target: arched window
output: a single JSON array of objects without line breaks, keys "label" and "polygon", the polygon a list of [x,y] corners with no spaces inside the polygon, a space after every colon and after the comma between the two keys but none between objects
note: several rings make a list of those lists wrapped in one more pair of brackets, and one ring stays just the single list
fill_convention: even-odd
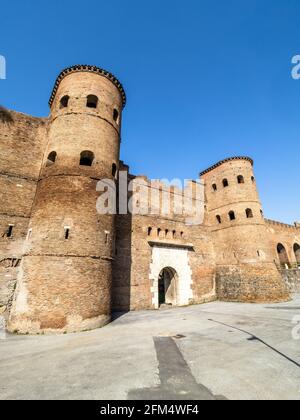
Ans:
[{"label": "arched window", "polygon": [[151,236],[152,232],[152,227],[149,227],[148,230],[148,236]]},{"label": "arched window", "polygon": [[87,98],[87,105],[85,105],[89,108],[92,108],[96,109],[98,105],[98,97],[94,95],[89,95]]},{"label": "arched window", "polygon": [[249,218],[253,218],[253,211],[252,210],[248,208],[247,210],[246,208],[246,217]]},{"label": "arched window", "polygon": [[238,184],[244,184],[245,183],[244,178],[242,175],[239,175],[237,178]]},{"label": "arched window", "polygon": [[176,239],[176,231],[174,229],[173,234],[173,239]]},{"label": "arched window", "polygon": [[218,223],[221,224],[222,222],[221,216],[219,215],[217,215],[216,218]]},{"label": "arched window", "polygon": [[262,208],[260,211],[262,218],[264,218],[264,214]]},{"label": "arched window", "polygon": [[159,227],[157,230],[157,235],[159,239],[161,236],[161,230]]},{"label": "arched window", "polygon": [[116,177],[117,171],[117,166],[114,162],[112,165],[112,176],[115,177]]},{"label": "arched window", "polygon": [[254,184],[255,180],[254,175],[253,177],[252,175],[251,180]]},{"label": "arched window", "polygon": [[113,112],[113,118],[115,122],[118,122],[119,118],[119,111],[116,109],[114,109]]},{"label": "arched window", "polygon": [[217,191],[217,186],[218,185],[214,184],[212,186],[213,191]]},{"label": "arched window", "polygon": [[80,166],[92,166],[94,159],[94,153],[90,151],[83,151],[80,156]]},{"label": "arched window", "polygon": [[46,164],[46,167],[52,166],[56,161],[57,157],[57,153],[54,151],[52,152],[48,155],[48,156]]},{"label": "arched window", "polygon": [[169,231],[167,228],[165,231],[165,238],[167,239],[169,236]]},{"label": "arched window", "polygon": [[284,246],[282,245],[284,244],[279,243],[277,246],[277,251],[279,260],[281,265],[286,266],[284,267],[289,266],[289,262],[288,255]]},{"label": "arched window", "polygon": [[223,179],[223,187],[225,188],[229,186],[229,183],[227,179]]},{"label": "arched window", "polygon": [[236,220],[235,212],[234,211],[230,211],[229,214],[229,220],[232,221]]},{"label": "arched window", "polygon": [[293,248],[296,260],[299,266],[300,262],[300,245],[296,243]]},{"label": "arched window", "polygon": [[69,99],[70,99],[68,95],[66,95],[62,97],[60,101],[60,109],[67,108],[69,103]]}]

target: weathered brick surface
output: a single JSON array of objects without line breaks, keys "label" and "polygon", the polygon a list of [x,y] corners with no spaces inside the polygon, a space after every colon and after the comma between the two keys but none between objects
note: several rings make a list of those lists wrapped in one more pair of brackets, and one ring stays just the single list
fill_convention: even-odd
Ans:
[{"label": "weathered brick surface", "polygon": [[[228,160],[217,166],[203,175],[206,185],[206,196],[209,219],[211,226],[217,265],[217,294],[220,299],[238,301],[260,302],[265,301],[280,301],[288,299],[289,295],[286,286],[275,265],[275,261],[267,226],[264,218],[255,180],[251,160],[244,158]],[[234,212],[235,220],[230,220],[230,212]],[[246,217],[248,208],[252,213],[251,217]],[[218,215],[221,219],[221,223],[217,220]],[[238,183],[241,176],[242,182]],[[227,185],[223,185],[226,179]]]},{"label": "weathered brick surface", "polygon": [[[11,331],[28,332],[74,331],[102,326],[109,321],[111,314],[111,292],[113,245],[115,233],[114,216],[102,216],[97,213],[96,202],[99,195],[96,191],[97,181],[103,178],[113,179],[112,166],[119,163],[120,137],[119,133],[120,117],[117,123],[112,116],[115,108],[121,117],[122,98],[118,88],[106,78],[92,72],[71,73],[61,81],[52,104],[47,133],[47,142],[44,155],[40,161],[41,169],[36,193],[33,202],[29,228],[31,232],[30,237],[24,244],[24,253],[20,269],[17,288],[8,326]],[[93,152],[94,158],[91,166],[80,166],[80,154],[85,151]],[[96,109],[87,107],[87,97],[92,94],[99,98]],[[66,95],[70,96],[68,107],[62,108],[59,101]],[[48,165],[48,157],[51,152],[57,153],[54,165]],[[66,229],[70,230],[66,239]]]},{"label": "weathered brick surface", "polygon": [[[146,184],[149,193],[160,189],[160,199],[154,206],[150,198],[141,198],[136,207],[151,206],[158,212],[145,215],[100,215],[95,208],[99,194],[95,191],[98,179],[115,179],[112,167],[129,172],[129,167],[119,160],[122,108],[125,102],[124,92],[113,76],[91,68],[77,67],[65,72],[56,85],[51,98],[51,112],[48,119],[34,118],[0,108],[0,313],[9,316],[9,330],[23,333],[68,332],[96,328],[109,322],[112,309],[125,311],[157,308],[159,304],[159,275],[165,268],[175,275],[172,281],[172,303],[182,305],[205,302],[217,299],[247,302],[275,302],[289,299],[289,292],[299,291],[300,275],[296,267],[300,262],[300,253],[294,251],[300,243],[300,225],[291,226],[264,220],[251,160],[247,158],[226,159],[200,175],[205,184],[205,198],[192,198],[193,206],[204,210],[204,218],[200,224],[192,224],[185,213],[178,215],[173,205],[181,191],[175,187],[171,189],[171,211],[165,215],[163,211],[163,196],[166,186],[162,184],[154,187],[146,177],[129,175],[129,180]],[[284,244],[291,270],[280,270],[277,243]],[[95,155],[92,166],[79,165],[80,153],[89,150]],[[97,108],[87,108],[87,95],[98,96]],[[55,163],[49,166],[48,155],[53,152],[57,153]],[[68,107],[62,107],[60,101],[65,96],[69,96]],[[13,224],[13,234],[7,238],[8,228]],[[235,220],[229,220],[229,211],[235,212]],[[246,209],[251,209],[251,217],[247,217]],[[190,184],[194,193],[197,183]],[[228,186],[222,184],[226,178]],[[66,228],[70,235],[66,239]]]}]

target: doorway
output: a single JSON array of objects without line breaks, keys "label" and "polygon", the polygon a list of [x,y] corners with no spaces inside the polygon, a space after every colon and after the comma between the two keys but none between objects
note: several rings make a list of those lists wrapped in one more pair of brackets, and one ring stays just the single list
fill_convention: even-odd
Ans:
[{"label": "doorway", "polygon": [[169,267],[163,269],[160,274],[158,283],[159,307],[164,305],[177,306],[178,281],[178,277],[176,271]]}]

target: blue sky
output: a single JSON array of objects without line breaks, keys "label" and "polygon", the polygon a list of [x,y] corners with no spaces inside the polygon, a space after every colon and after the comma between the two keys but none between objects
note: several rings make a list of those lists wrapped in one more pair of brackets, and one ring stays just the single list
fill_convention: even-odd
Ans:
[{"label": "blue sky", "polygon": [[300,36],[299,32],[300,0],[150,0],[116,0],[112,1],[94,0],[79,1],[75,0],[31,0],[27,2],[14,0],[1,4],[0,53],[7,59],[7,81],[0,80],[0,103],[6,107],[37,116],[48,116],[48,100],[57,74],[65,67],[75,64],[94,64],[112,71],[123,83],[129,98],[123,121],[122,158],[130,165],[133,173],[147,175],[152,178],[196,178],[199,172],[219,160],[233,155],[248,155],[254,158],[256,175],[266,216],[290,223],[300,219],[300,196],[299,192],[300,82],[291,79],[292,56],[300,53]]}]

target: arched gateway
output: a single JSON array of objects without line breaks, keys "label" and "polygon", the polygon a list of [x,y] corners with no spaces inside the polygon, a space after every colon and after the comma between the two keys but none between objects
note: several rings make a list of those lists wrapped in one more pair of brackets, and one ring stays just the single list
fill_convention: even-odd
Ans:
[{"label": "arched gateway", "polygon": [[183,306],[187,305],[193,300],[192,279],[192,271],[190,265],[189,256],[190,246],[176,245],[171,246],[166,244],[152,242],[152,260],[150,266],[150,274],[152,298],[153,307],[157,309],[164,304],[168,304],[174,306]]},{"label": "arched gateway", "polygon": [[178,299],[177,295],[178,293],[178,276],[176,271],[172,267],[167,267],[162,270],[159,276],[159,281],[158,285],[159,289],[159,306],[164,305],[164,304],[169,305],[176,306]]}]

